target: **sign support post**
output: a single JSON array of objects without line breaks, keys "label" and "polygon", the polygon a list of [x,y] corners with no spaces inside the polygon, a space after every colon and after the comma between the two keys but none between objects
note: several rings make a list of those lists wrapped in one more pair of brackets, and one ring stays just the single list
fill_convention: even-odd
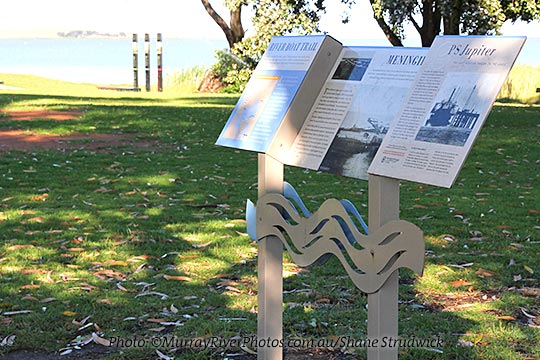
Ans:
[{"label": "sign support post", "polygon": [[[378,346],[368,347],[368,360],[394,360],[398,358],[398,347],[381,347],[381,340],[385,337],[397,339],[398,333],[398,285],[399,275],[397,269],[386,281],[382,287],[376,292],[368,294],[368,339],[372,342],[375,338]],[[368,221],[370,233],[375,232],[386,223],[393,220],[399,220],[399,180],[373,175],[369,175],[368,196]]]},{"label": "sign support post", "polygon": [[[283,246],[281,240],[275,236],[268,236],[258,241],[258,329],[257,333],[258,339],[277,341],[282,339],[283,275]],[[258,194],[259,198],[268,193],[283,193],[284,167],[282,163],[265,154],[258,154]],[[258,360],[277,360],[282,359],[282,348],[278,346],[271,347],[267,342],[265,347],[258,347],[257,356]]]},{"label": "sign support post", "polygon": [[145,34],[145,48],[144,46],[145,54],[145,75],[146,75],[145,79],[145,83],[146,91],[149,92],[150,90],[150,39],[149,34]]},{"label": "sign support post", "polygon": [[132,42],[133,62],[133,85],[134,89],[138,89],[138,59],[138,36],[137,34],[133,34]]},{"label": "sign support post", "polygon": [[158,92],[162,92],[163,90],[163,51],[162,34],[158,32],[157,37],[157,44],[156,48],[157,56],[157,68]]}]

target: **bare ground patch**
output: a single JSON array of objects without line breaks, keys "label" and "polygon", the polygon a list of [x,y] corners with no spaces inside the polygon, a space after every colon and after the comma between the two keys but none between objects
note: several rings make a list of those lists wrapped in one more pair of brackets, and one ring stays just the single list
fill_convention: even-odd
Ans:
[{"label": "bare ground patch", "polygon": [[46,110],[41,110],[0,110],[0,114],[4,115],[0,119],[6,120],[25,121],[36,119],[50,119],[59,121],[70,120],[78,118],[84,114],[84,110],[74,110],[62,111]]},{"label": "bare ground patch", "polygon": [[[135,135],[131,134],[85,134],[79,133],[67,135],[43,134],[39,134],[28,131],[5,129],[0,129],[0,153],[14,150],[23,151],[46,150],[56,150],[80,148],[93,149],[98,149],[125,145],[129,145],[146,148],[157,145],[157,141],[140,141],[135,139]],[[0,125],[2,120],[21,121],[27,121],[35,119],[49,119],[57,121],[63,121],[76,119],[80,117],[84,114],[84,110],[55,111],[49,110],[9,111],[5,110],[0,110]]]}]

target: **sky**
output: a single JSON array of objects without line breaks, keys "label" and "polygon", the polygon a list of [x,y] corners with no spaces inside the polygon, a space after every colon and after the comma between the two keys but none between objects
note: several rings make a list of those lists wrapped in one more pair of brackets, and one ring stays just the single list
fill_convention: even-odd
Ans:
[{"label": "sky", "polygon": [[[225,39],[222,31],[207,14],[199,0],[92,0],[88,1],[60,0],[27,0],[7,1],[3,0],[2,5],[2,19],[0,23],[0,38],[37,37],[51,36],[59,32],[67,32],[73,30],[93,30],[103,32],[146,33],[163,33],[164,37],[211,39]],[[373,18],[368,0],[358,0],[351,11],[352,15],[349,24],[345,25],[341,23],[341,14],[348,9],[336,0],[327,1],[328,11],[323,17],[320,25],[321,29],[346,44],[347,40],[373,39],[383,41],[385,37]],[[540,21],[530,24],[504,25],[503,35],[523,35],[540,38]],[[414,29],[409,29],[405,43],[406,46],[420,46],[420,40]],[[212,3],[218,12],[225,18],[227,13],[221,4],[223,0],[213,0]],[[249,13],[245,12],[244,24],[249,34]]]}]

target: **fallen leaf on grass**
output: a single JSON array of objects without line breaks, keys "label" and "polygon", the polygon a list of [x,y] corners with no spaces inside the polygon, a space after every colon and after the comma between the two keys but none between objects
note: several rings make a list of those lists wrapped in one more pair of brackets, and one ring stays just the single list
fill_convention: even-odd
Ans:
[{"label": "fallen leaf on grass", "polygon": [[516,319],[512,316],[496,316],[497,319],[507,321],[515,321]]},{"label": "fallen leaf on grass", "polygon": [[48,196],[48,195],[46,192],[45,194],[33,196],[28,199],[30,201],[43,201],[47,200]]},{"label": "fallen leaf on grass", "polygon": [[460,339],[459,341],[458,339],[457,345],[461,347],[473,347],[474,345],[471,341],[467,341]]},{"label": "fallen leaf on grass", "polygon": [[41,303],[47,303],[52,302],[57,300],[56,298],[50,297],[48,298],[44,298],[46,299],[41,300]]},{"label": "fallen leaf on grass", "polygon": [[521,295],[525,296],[540,297],[540,288],[533,288],[528,287],[524,288],[518,289],[518,291]]},{"label": "fallen leaf on grass", "polygon": [[182,237],[182,241],[183,240],[190,242],[196,242],[202,240],[198,237],[194,236],[184,236],[186,237]]},{"label": "fallen leaf on grass", "polygon": [[15,341],[16,336],[14,335],[7,335],[0,343],[0,347],[9,346],[13,346]]},{"label": "fallen leaf on grass", "polygon": [[170,357],[164,354],[158,350],[156,350],[156,354],[158,355],[160,359],[165,360],[174,360],[174,358],[172,357]]},{"label": "fallen leaf on grass", "polygon": [[15,311],[5,312],[1,315],[5,316],[9,316],[13,315],[26,314],[34,312],[31,310],[18,310],[20,311]]},{"label": "fallen leaf on grass", "polygon": [[211,242],[206,242],[208,243],[200,244],[192,244],[192,247],[196,249],[202,249],[207,247],[213,243]]},{"label": "fallen leaf on grass", "polygon": [[65,316],[72,317],[76,315],[76,313],[72,311],[64,311],[63,314]]},{"label": "fallen leaf on grass", "polygon": [[115,284],[118,286],[116,287],[122,291],[127,292],[129,292],[127,291],[129,290],[124,287],[119,283]]},{"label": "fallen leaf on grass", "polygon": [[163,278],[168,281],[179,281],[190,282],[191,280],[191,278],[184,276],[177,276],[167,275],[163,275]]},{"label": "fallen leaf on grass", "polygon": [[100,303],[109,305],[113,305],[113,303],[110,299],[106,298],[102,299],[98,299],[97,302]]},{"label": "fallen leaf on grass", "polygon": [[257,355],[257,352],[248,348],[246,345],[241,345],[240,348],[247,353],[253,355]]},{"label": "fallen leaf on grass", "polygon": [[117,280],[123,280],[126,276],[125,274],[111,270],[107,270],[103,269],[93,273],[93,275],[102,280],[107,280],[107,278],[113,278]]},{"label": "fallen leaf on grass", "polygon": [[95,333],[92,333],[92,338],[94,342],[100,345],[102,345],[107,347],[111,346],[111,342],[109,340],[102,337],[101,337]]},{"label": "fallen leaf on grass", "polygon": [[485,270],[481,268],[480,268],[474,273],[477,275],[485,277],[492,277],[496,275],[494,272],[487,270]]},{"label": "fallen leaf on grass", "polygon": [[76,325],[77,326],[81,326],[85,325],[85,324],[91,317],[91,315],[88,316],[79,321],[73,320],[72,319],[72,324]]},{"label": "fallen leaf on grass", "polygon": [[9,246],[6,250],[8,251],[12,251],[22,249],[30,248],[34,248],[34,246],[32,245],[11,245],[13,246]]},{"label": "fallen leaf on grass", "polygon": [[533,315],[532,315],[526,311],[523,307],[520,307],[520,309],[523,315],[530,319],[534,319],[537,317]]},{"label": "fallen leaf on grass", "polygon": [[447,266],[458,268],[461,269],[472,266],[473,265],[475,264],[472,262],[468,263],[460,264],[451,264]]},{"label": "fallen leaf on grass", "polygon": [[146,320],[148,321],[146,322],[156,323],[160,323],[168,321],[166,319],[156,318],[150,318]]},{"label": "fallen leaf on grass", "polygon": [[164,300],[168,298],[169,296],[166,294],[153,291],[148,291],[150,292],[144,292],[136,295],[135,298],[152,295],[159,296],[161,297],[161,300]]},{"label": "fallen leaf on grass", "polygon": [[35,289],[40,288],[40,285],[36,284],[29,284],[27,285],[21,286],[20,289]]},{"label": "fallen leaf on grass", "polygon": [[118,260],[112,260],[105,263],[109,266],[128,266],[127,262]]},{"label": "fallen leaf on grass", "polygon": [[237,293],[242,293],[242,291],[241,290],[236,288],[232,286],[226,286],[225,289],[229,291],[231,291]]},{"label": "fallen leaf on grass", "polygon": [[469,282],[464,280],[458,280],[450,282],[451,285],[455,287],[470,286],[473,284]]},{"label": "fallen leaf on grass", "polygon": [[238,286],[239,284],[238,282],[231,280],[227,279],[223,279],[215,285],[219,288],[221,287],[228,286]]}]

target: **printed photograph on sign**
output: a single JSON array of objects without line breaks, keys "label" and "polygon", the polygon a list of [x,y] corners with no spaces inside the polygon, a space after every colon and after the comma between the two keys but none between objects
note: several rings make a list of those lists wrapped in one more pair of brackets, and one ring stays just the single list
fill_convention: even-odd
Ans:
[{"label": "printed photograph on sign", "polygon": [[[388,109],[392,104],[401,103],[395,99],[396,92],[389,92],[387,87],[365,86],[359,85],[353,103],[333,141],[321,165],[320,170],[351,177],[364,178],[368,167],[389,128],[392,118]],[[382,101],[373,102],[371,107],[365,105],[365,101],[369,99],[378,99]]]},{"label": "printed photograph on sign", "polygon": [[499,74],[482,73],[478,74],[462,73],[448,73],[440,91],[434,101],[429,115],[414,140],[419,141],[463,147],[476,127],[481,125],[478,121],[486,111],[486,98],[491,92],[491,88],[498,82]]},{"label": "printed photograph on sign", "polygon": [[249,136],[259,117],[265,105],[279,80],[279,76],[265,76],[259,75],[252,78],[247,87],[229,124],[224,133],[223,137],[231,139],[241,140]]},{"label": "printed photograph on sign", "polygon": [[370,49],[350,48],[350,52],[357,51],[361,56],[344,56],[331,80],[345,84],[353,90],[354,96],[348,111],[325,155],[318,170],[354,178],[367,180],[368,176],[367,171],[394,119],[400,109],[414,79],[427,50],[423,49],[402,49],[386,48]]},{"label": "printed photograph on sign", "polygon": [[371,58],[343,58],[337,68],[332,78],[334,80],[344,80],[361,81],[371,61]]}]

